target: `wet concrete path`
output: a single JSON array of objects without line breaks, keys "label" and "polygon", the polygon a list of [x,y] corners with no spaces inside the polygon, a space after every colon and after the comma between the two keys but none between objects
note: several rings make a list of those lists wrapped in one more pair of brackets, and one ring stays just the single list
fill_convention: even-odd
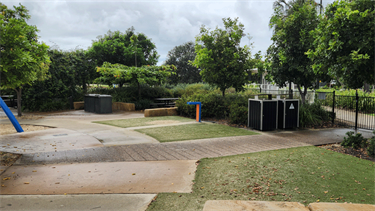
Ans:
[{"label": "wet concrete path", "polygon": [[[335,143],[340,143],[348,130],[346,129],[328,129],[326,130],[310,130],[288,131],[276,131],[263,133],[258,135],[217,138],[186,141],[162,143],[150,143],[114,146],[108,146],[59,151],[33,153],[25,154],[16,162],[16,165],[51,164],[56,163],[76,163],[108,162],[131,161],[151,161],[174,160],[196,160],[208,157],[216,157],[264,151],[297,147]],[[365,137],[370,136],[370,132],[362,131]]]}]

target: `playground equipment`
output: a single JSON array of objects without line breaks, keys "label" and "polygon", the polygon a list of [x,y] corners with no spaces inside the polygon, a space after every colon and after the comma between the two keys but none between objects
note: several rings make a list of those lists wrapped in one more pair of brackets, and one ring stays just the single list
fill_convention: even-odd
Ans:
[{"label": "playground equipment", "polygon": [[17,132],[22,133],[20,132],[24,132],[22,128],[19,123],[10,110],[1,97],[0,98],[0,106],[8,117],[10,121],[11,121]]},{"label": "playground equipment", "polygon": [[188,105],[196,105],[196,120],[197,122],[201,122],[201,102],[187,102]]}]

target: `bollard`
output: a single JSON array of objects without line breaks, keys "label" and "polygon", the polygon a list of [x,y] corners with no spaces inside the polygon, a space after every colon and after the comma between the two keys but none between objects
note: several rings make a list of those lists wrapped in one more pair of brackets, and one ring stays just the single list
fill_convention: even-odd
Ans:
[{"label": "bollard", "polygon": [[201,122],[201,102],[187,102],[188,105],[196,105],[196,120],[197,122]]}]

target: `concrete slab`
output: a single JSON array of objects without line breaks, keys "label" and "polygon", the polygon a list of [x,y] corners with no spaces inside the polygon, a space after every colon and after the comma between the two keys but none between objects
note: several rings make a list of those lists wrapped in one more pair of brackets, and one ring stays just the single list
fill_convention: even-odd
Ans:
[{"label": "concrete slab", "polygon": [[97,139],[91,136],[77,132],[72,130],[60,128],[52,128],[50,129],[20,133],[4,135],[0,135],[0,150],[7,152],[23,154],[29,153],[48,152],[54,152],[68,150],[81,149],[86,148],[101,147],[103,146]]},{"label": "concrete slab", "polygon": [[0,209],[4,211],[49,211],[53,210],[70,211],[74,210],[85,211],[93,210],[106,211],[142,211],[146,210],[148,205],[157,194],[86,194],[82,195],[0,195]]},{"label": "concrete slab", "polygon": [[308,211],[310,210],[300,203],[296,202],[280,202],[258,201],[251,201],[229,200],[208,200],[205,204],[203,210],[204,211],[229,211],[227,210],[234,211],[270,211]]},{"label": "concrete slab", "polygon": [[[77,116],[73,116],[69,118],[65,116],[60,118],[59,116],[47,117],[40,119],[33,120],[27,119],[19,119],[20,124],[25,124],[42,125],[54,127],[59,128],[63,128],[91,136],[95,137],[97,139],[101,140],[104,145],[127,145],[131,144],[152,143],[159,143],[156,139],[134,131],[123,128],[112,126],[102,124],[92,123],[92,121],[106,120],[110,117],[106,116],[102,117],[99,115],[92,115],[95,117],[77,118]],[[133,118],[138,117],[136,112],[133,117],[130,113],[128,116],[120,115],[118,116],[122,117]],[[116,119],[120,117],[112,115],[111,116],[112,119]]]},{"label": "concrete slab", "polygon": [[375,205],[366,204],[362,204],[336,203],[312,203],[308,206],[311,211],[374,211],[375,209]]},{"label": "concrete slab", "polygon": [[98,193],[149,193],[172,192],[179,192],[184,193],[191,192],[192,182],[196,168],[196,160],[183,161],[159,161],[137,162],[116,162],[94,163],[67,164],[18,166],[12,165],[1,177],[0,195],[15,195],[26,194],[30,195],[51,194],[75,194]]},{"label": "concrete slab", "polygon": [[[347,131],[355,131],[347,128],[336,128],[332,129],[312,129],[290,130],[282,130],[284,131],[278,130],[279,131],[261,132],[267,135],[271,135],[279,137],[291,139],[295,141],[301,142],[314,145],[320,145],[325,144],[340,143],[345,139]],[[372,131],[359,130],[358,132],[362,133],[365,138],[369,138],[373,136]]]}]

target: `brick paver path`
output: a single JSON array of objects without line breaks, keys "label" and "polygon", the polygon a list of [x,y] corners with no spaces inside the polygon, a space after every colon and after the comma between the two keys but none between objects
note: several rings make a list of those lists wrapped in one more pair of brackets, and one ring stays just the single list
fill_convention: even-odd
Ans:
[{"label": "brick paver path", "polygon": [[285,138],[268,135],[253,135],[251,136],[228,137],[222,138],[206,139],[187,141],[160,143],[139,144],[131,145],[100,147],[85,149],[63,151],[39,153],[28,154],[24,154],[21,159],[17,161],[17,164],[26,165],[60,163],[69,163],[78,162],[82,163],[91,162],[104,162],[127,161],[145,161],[168,160],[195,160],[207,157],[216,157],[256,152],[270,150],[281,149],[295,147],[307,146],[312,144],[295,141]]}]

